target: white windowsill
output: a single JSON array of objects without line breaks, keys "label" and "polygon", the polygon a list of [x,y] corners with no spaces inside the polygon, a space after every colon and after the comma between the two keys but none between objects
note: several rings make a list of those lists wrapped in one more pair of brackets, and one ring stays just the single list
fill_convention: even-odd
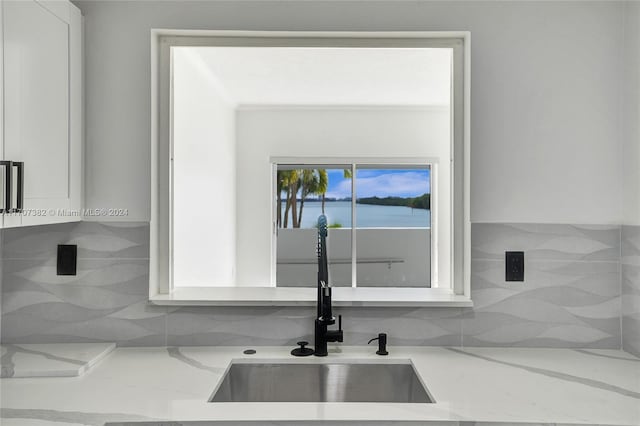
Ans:
[{"label": "white windowsill", "polygon": [[[171,294],[160,294],[152,296],[149,300],[151,304],[166,306],[218,306],[222,305],[233,306],[309,306],[316,305],[316,288],[237,287],[221,287],[215,288],[193,287],[175,289]],[[433,289],[407,288],[369,288],[333,287],[333,306],[440,307],[473,307],[473,301],[466,296],[449,294]],[[393,291],[393,299],[390,298],[390,291]]]}]

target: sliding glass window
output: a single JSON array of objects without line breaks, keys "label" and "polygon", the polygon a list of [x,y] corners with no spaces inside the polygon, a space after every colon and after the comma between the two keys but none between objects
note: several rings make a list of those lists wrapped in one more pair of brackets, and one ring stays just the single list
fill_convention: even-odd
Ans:
[{"label": "sliding glass window", "polygon": [[428,164],[378,165],[349,163],[337,165],[274,164],[275,215],[276,285],[280,287],[314,287],[316,283],[317,262],[316,247],[317,219],[322,214],[326,215],[329,226],[328,251],[330,275],[330,285],[337,287],[431,287],[431,181],[432,167]]}]

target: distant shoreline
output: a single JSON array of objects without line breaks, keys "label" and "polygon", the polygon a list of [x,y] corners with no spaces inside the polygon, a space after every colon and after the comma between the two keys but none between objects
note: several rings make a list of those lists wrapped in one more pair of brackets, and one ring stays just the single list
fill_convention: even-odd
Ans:
[{"label": "distant shoreline", "polygon": [[[430,210],[430,194],[425,193],[425,194],[415,197],[386,197],[382,198],[377,196],[371,197],[364,197],[356,199],[356,204],[368,205],[391,206],[395,206],[408,207],[414,209],[419,209]],[[338,199],[324,199],[325,203],[342,202],[351,202],[352,198]],[[305,203],[313,202],[322,202],[322,199],[311,198],[313,199],[305,199]]]}]

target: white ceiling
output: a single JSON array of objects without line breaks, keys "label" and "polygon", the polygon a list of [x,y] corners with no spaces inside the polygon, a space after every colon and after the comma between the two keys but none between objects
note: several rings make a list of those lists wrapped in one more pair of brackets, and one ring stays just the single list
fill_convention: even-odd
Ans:
[{"label": "white ceiling", "polygon": [[321,48],[269,47],[179,47],[186,50],[175,58],[189,58],[194,64],[207,72],[217,88],[232,102],[238,105],[336,105],[377,106],[400,105],[415,106],[450,105],[451,50],[442,48]]}]

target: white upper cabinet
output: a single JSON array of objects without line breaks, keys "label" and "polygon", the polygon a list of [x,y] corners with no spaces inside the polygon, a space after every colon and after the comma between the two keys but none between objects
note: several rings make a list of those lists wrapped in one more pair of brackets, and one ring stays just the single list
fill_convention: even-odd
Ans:
[{"label": "white upper cabinet", "polygon": [[[82,184],[82,114],[81,15],[79,10],[67,1],[3,0],[3,93],[4,99],[3,166],[0,170],[3,179],[4,205],[7,201],[6,192],[11,194],[9,211],[4,213],[4,227],[23,226],[80,220]],[[5,170],[10,170],[11,176],[7,176]]]}]

